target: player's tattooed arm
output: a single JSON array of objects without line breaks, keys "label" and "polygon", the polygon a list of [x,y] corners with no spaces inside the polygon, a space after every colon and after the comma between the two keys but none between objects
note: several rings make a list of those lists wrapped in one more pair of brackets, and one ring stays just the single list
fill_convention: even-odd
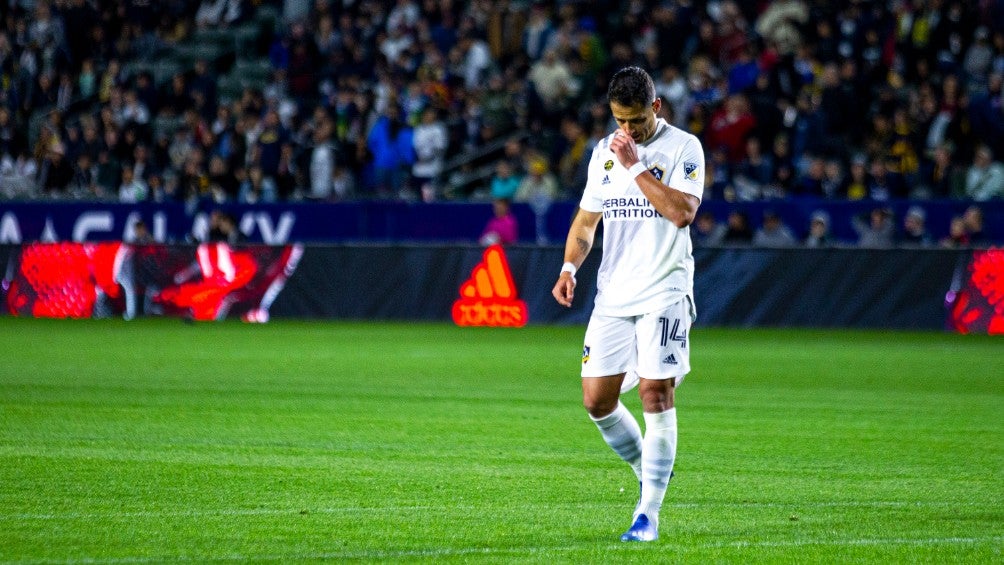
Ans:
[{"label": "player's tattooed arm", "polygon": [[574,272],[583,262],[591,249],[597,227],[601,220],[601,213],[587,211],[580,208],[572,222],[566,241],[564,257],[565,263],[574,266],[569,270],[563,266],[553,290],[552,294],[559,304],[570,308],[574,295],[575,283]]}]

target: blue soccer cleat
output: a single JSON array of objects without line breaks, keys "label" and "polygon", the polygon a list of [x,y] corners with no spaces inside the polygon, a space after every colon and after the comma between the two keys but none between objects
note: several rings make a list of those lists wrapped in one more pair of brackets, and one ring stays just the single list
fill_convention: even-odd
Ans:
[{"label": "blue soccer cleat", "polygon": [[639,514],[630,528],[621,536],[620,541],[625,542],[637,541],[641,542],[656,541],[658,538],[658,533],[656,525],[650,521],[648,517],[644,514]]}]

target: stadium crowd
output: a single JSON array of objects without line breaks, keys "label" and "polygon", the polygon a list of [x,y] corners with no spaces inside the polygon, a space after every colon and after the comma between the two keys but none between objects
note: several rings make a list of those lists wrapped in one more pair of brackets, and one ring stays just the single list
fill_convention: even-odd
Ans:
[{"label": "stadium crowd", "polygon": [[[164,0],[9,0],[0,4],[0,196],[20,200],[69,199],[206,202],[333,201],[364,198],[517,200],[544,207],[552,200],[578,198],[590,149],[613,128],[604,97],[608,78],[619,68],[636,63],[653,73],[666,120],[699,136],[708,154],[705,200],[743,202],[810,197],[885,202],[898,198],[985,201],[1004,198],[1004,7],[996,2],[950,0],[734,2],[685,0],[564,2],[413,0]],[[259,24],[263,36],[246,51],[214,59],[199,58],[163,81],[130,62],[159,60],[202,29],[224,30]],[[268,76],[233,95],[221,91],[219,77],[243,57],[267,60]]]}]

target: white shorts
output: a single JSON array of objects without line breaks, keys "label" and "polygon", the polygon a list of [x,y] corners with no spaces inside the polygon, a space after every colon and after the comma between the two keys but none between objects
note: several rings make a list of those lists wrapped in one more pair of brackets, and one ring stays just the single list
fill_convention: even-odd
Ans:
[{"label": "white shorts", "polygon": [[677,387],[690,370],[689,347],[689,333],[692,322],[692,308],[690,298],[684,298],[662,311],[630,317],[591,316],[585,335],[581,373],[581,377],[602,377],[627,373],[621,391],[631,390],[638,382],[639,376],[647,379],[660,380],[675,378]]}]

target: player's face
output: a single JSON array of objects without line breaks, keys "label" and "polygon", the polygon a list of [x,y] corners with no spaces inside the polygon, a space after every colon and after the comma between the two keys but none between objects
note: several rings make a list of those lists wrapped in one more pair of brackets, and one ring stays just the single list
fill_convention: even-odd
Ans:
[{"label": "player's face", "polygon": [[644,105],[624,106],[615,102],[609,103],[612,115],[619,127],[630,134],[635,143],[641,143],[648,139],[655,133],[656,125],[656,116],[662,101],[658,99],[650,105]]}]

